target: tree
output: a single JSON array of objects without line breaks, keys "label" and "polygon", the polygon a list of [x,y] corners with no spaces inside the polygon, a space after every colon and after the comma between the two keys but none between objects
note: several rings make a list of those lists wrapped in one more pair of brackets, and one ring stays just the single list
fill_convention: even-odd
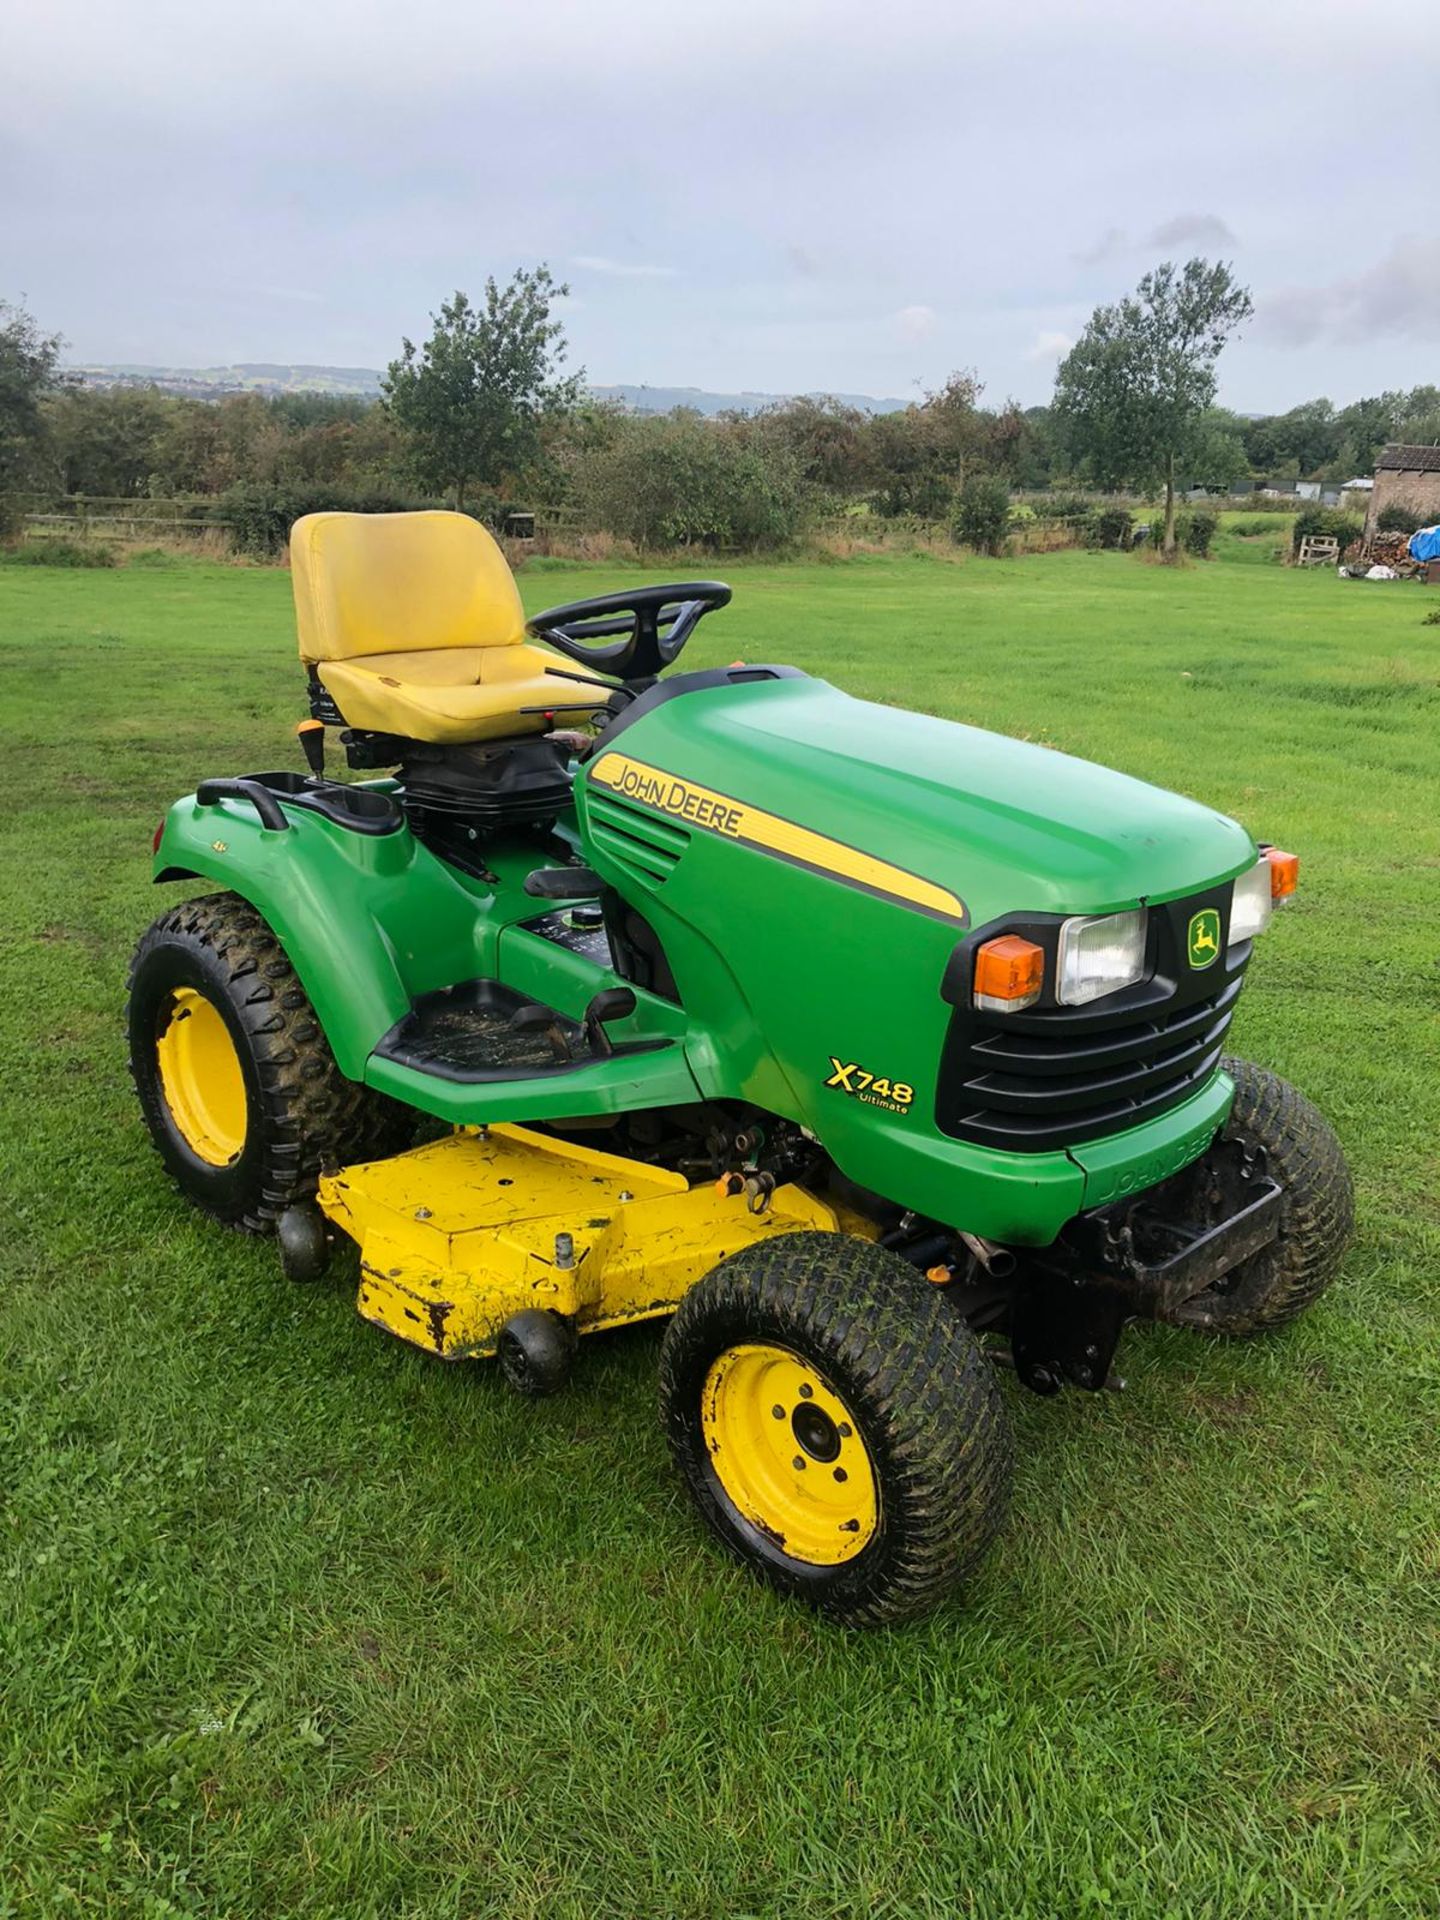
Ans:
[{"label": "tree", "polygon": [[1016,485],[1023,489],[1043,490],[1053,485],[1062,450],[1058,447],[1051,408],[1037,406],[1025,409],[1020,417],[1020,429],[1012,453],[1012,466]]},{"label": "tree", "polygon": [[1029,450],[1032,435],[1024,412],[1015,400],[1010,399],[1000,411],[981,410],[977,416],[982,426],[980,453],[982,464],[1007,477],[1013,482]]},{"label": "tree", "polygon": [[1183,475],[1188,484],[1221,491],[1248,480],[1250,471],[1243,436],[1244,422],[1234,413],[1220,407],[1209,407],[1201,416],[1189,441]]},{"label": "tree", "polygon": [[992,436],[994,419],[977,407],[982,387],[973,372],[956,371],[935,392],[927,392],[922,401],[895,412],[873,417],[865,430],[866,455],[875,483],[874,506],[886,518],[909,514],[924,519],[948,518],[955,494],[972,464],[982,464],[986,440]]},{"label": "tree", "polygon": [[1337,446],[1321,477],[1342,484],[1352,476],[1369,474],[1379,451],[1391,436],[1403,397],[1394,391],[1375,396],[1363,397],[1349,404],[1336,415]]},{"label": "tree", "polygon": [[1440,389],[1433,385],[1416,387],[1400,398],[1393,429],[1393,438],[1409,444],[1440,444]]},{"label": "tree", "polygon": [[693,411],[681,409],[664,416],[623,418],[614,422],[608,439],[580,456],[573,472],[573,495],[585,523],[631,541],[639,548],[691,546],[748,550],[772,549],[795,537],[805,513],[802,480],[794,457],[780,448],[759,446],[738,424],[706,420]]},{"label": "tree", "polygon": [[186,399],[177,401],[162,432],[157,437],[154,452],[157,487],[161,494],[218,492],[230,482],[220,457],[221,425],[219,408],[212,404]]},{"label": "tree", "polygon": [[460,291],[433,316],[434,331],[421,350],[405,338],[400,358],[391,363],[381,386],[389,412],[409,438],[415,466],[423,482],[448,492],[458,508],[472,483],[494,488],[526,471],[540,454],[542,422],[547,415],[571,409],[578,401],[583,373],[561,379],[557,370],[566,353],[563,325],[551,315],[552,301],[568,293],[543,264],[532,271],[519,271],[504,289],[488,277],[483,307],[476,309]]},{"label": "tree", "polygon": [[48,420],[52,452],[65,491],[98,496],[139,496],[146,493],[158,466],[158,450],[177,403],[153,387],[116,387],[109,389],[74,387],[49,403]]},{"label": "tree", "polygon": [[1357,399],[1338,411],[1325,397],[1303,403],[1284,413],[1247,421],[1242,428],[1248,460],[1257,473],[1280,478],[1318,478],[1334,483],[1369,472],[1383,446],[1390,441],[1429,442],[1440,440],[1440,389],[1432,385],[1416,387],[1408,393],[1392,390]]},{"label": "tree", "polygon": [[919,411],[928,428],[928,433],[939,467],[957,486],[963,478],[967,465],[976,455],[987,433],[990,417],[981,412],[978,403],[984,387],[973,370],[959,370],[951,373],[940,388],[926,393]]},{"label": "tree", "polygon": [[924,520],[940,519],[948,513],[952,496],[951,486],[939,469],[929,428],[931,424],[919,406],[911,405],[905,409],[872,417],[864,430],[864,449],[867,466],[874,479],[873,506],[879,514],[889,519],[909,514]]},{"label": "tree", "polygon": [[1235,281],[1228,265],[1193,258],[1180,270],[1167,261],[1145,276],[1132,296],[1096,309],[1079,341],[1057,370],[1054,414],[1073,456],[1102,485],[1151,487],[1163,481],[1165,492],[1163,549],[1167,558],[1175,558],[1175,474],[1190,452],[1216,392],[1215,362],[1231,334],[1254,310],[1249,292]]},{"label": "tree", "polygon": [[958,496],[956,520],[952,531],[956,540],[970,545],[979,553],[997,557],[1003,552],[1009,519],[1010,499],[1006,482],[997,474],[977,474],[967,479]]},{"label": "tree", "polygon": [[1321,398],[1296,406],[1285,413],[1249,423],[1244,430],[1247,453],[1253,467],[1261,474],[1280,474],[1285,468],[1293,469],[1293,477],[1310,477],[1335,459],[1343,434],[1340,418],[1329,398]]},{"label": "tree", "polygon": [[45,396],[62,384],[57,369],[62,342],[59,335],[45,335],[25,308],[0,300],[0,497],[16,493],[37,479],[46,447],[47,425],[42,405]]},{"label": "tree", "polygon": [[868,477],[865,437],[866,414],[830,396],[799,396],[774,404],[751,415],[722,415],[725,424],[765,453],[773,450],[796,465],[805,483],[819,494],[844,498],[860,490]]}]

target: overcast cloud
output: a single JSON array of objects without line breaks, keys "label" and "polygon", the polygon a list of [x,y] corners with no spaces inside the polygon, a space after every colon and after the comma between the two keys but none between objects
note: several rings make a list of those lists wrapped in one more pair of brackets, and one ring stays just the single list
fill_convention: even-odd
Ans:
[{"label": "overcast cloud", "polygon": [[1198,252],[1230,259],[1256,296],[1256,321],[1222,363],[1222,398],[1247,411],[1440,379],[1440,250],[1426,198],[1440,174],[1440,49],[1433,0],[1390,0],[1379,29],[1338,0],[1187,9],[1042,0],[1023,9],[900,0],[883,9],[851,0],[406,0],[258,1],[223,12],[201,0],[58,1],[5,15],[6,102],[0,117],[0,296],[25,294],[38,319],[68,336],[73,359],[203,366],[244,359],[382,366],[448,294],[545,259],[572,287],[565,315],[574,357],[595,381],[906,395],[974,366],[992,398],[1045,399],[1055,365],[1097,302],[1117,298],[1160,258]]}]

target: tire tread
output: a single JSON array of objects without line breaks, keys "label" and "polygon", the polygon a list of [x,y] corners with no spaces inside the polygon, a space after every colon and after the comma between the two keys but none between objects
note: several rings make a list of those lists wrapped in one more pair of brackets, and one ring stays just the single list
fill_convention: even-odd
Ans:
[{"label": "tire tread", "polygon": [[[127,977],[127,1009],[141,965],[159,949],[174,945],[207,951],[219,968],[233,1009],[247,1037],[261,1087],[263,1110],[253,1121],[263,1129],[264,1151],[259,1189],[239,1212],[217,1212],[172,1169],[170,1176],[181,1192],[225,1224],[250,1233],[269,1233],[285,1208],[313,1197],[321,1170],[394,1152],[404,1145],[412,1121],[407,1109],[341,1074],[318,1019],[279,940],[257,909],[237,894],[219,894],[192,899],[159,916],[138,942]],[[146,1084],[132,1043],[129,1071],[154,1132]]]},{"label": "tire tread", "polygon": [[[1013,1452],[1008,1416],[990,1361],[957,1312],[913,1268],[893,1253],[844,1234],[803,1232],[785,1235],[726,1259],[685,1296],[667,1332],[659,1365],[662,1418],[678,1465],[707,1522],[727,1546],[782,1589],[799,1592],[850,1627],[888,1625],[928,1613],[969,1574],[1001,1527],[1008,1504]],[[785,1340],[828,1375],[862,1418],[881,1486],[884,1550],[802,1579],[746,1552],[727,1507],[713,1495],[707,1463],[696,1455],[692,1395],[710,1360],[749,1326],[755,1338]]]},{"label": "tire tread", "polygon": [[1353,1231],[1353,1184],[1343,1149],[1326,1119],[1293,1085],[1252,1061],[1226,1056],[1221,1066],[1236,1084],[1235,1100],[1223,1134],[1250,1140],[1264,1149],[1270,1173],[1285,1191],[1285,1213],[1280,1239],[1247,1262],[1232,1293],[1205,1293],[1185,1305],[1175,1317],[1182,1323],[1227,1337],[1246,1338],[1269,1332],[1299,1317],[1332,1282]]}]

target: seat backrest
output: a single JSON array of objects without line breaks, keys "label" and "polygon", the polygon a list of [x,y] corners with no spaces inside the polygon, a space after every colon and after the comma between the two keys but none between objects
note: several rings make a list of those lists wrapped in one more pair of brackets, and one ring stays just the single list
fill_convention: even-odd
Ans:
[{"label": "seat backrest", "polygon": [[502,552],[485,528],[465,514],[444,511],[368,514],[331,511],[303,516],[291,528],[290,551],[300,656],[308,664],[370,655],[461,647],[501,647],[520,643],[524,634],[524,615],[516,584]]}]

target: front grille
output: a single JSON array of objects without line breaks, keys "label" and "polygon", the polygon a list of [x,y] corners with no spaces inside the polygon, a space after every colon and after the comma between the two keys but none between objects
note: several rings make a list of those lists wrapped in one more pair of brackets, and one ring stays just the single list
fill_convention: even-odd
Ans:
[{"label": "front grille", "polygon": [[1021,1032],[1018,1021],[976,1030],[958,1063],[958,1082],[948,1088],[943,1129],[955,1137],[1012,1152],[1061,1148],[1135,1126],[1175,1106],[1204,1084],[1217,1066],[1243,980],[1236,973],[1213,996],[1167,1013],[1150,1013],[1095,1031],[1094,1021],[1079,1022],[1069,1009],[1037,1014]]},{"label": "front grille", "polygon": [[[975,928],[954,952],[942,991],[953,1009],[935,1097],[935,1122],[943,1134],[1013,1154],[1041,1154],[1083,1144],[1155,1119],[1203,1088],[1218,1065],[1250,956],[1248,940],[1229,945],[1232,883],[1224,881],[1202,893],[1150,906],[1144,980],[1081,1006],[1059,1006],[1052,991],[1062,916],[1036,916]],[[1040,1003],[1017,1014],[984,1014],[972,1005],[973,953],[1002,927],[1014,928],[1043,947],[1045,985]],[[1188,959],[1188,928],[1204,909],[1220,914],[1219,953],[1209,966],[1194,968]]]},{"label": "front grille", "polygon": [[[1251,951],[1250,942],[1227,943],[1232,887],[1226,882],[1191,897],[1150,907],[1146,977],[1134,986],[1076,1008],[1057,1004],[1048,983],[1054,981],[1060,916],[1041,916],[1003,923],[1038,941],[1047,955],[1042,1002],[1020,1013],[999,1017],[974,1010],[970,993],[975,947],[994,935],[997,926],[975,929],[955,952],[943,992],[954,1008],[943,1052],[936,1101],[936,1125],[951,1137],[1009,1152],[1055,1151],[1130,1129],[1173,1108],[1203,1087],[1219,1063]],[[1193,968],[1187,956],[1187,930],[1197,912],[1211,908],[1221,916],[1220,955],[1209,967]]]},{"label": "front grille", "polygon": [[587,827],[594,848],[605,853],[627,873],[651,889],[659,886],[673,872],[690,841],[689,831],[616,799],[600,795],[592,784],[586,792]]}]

